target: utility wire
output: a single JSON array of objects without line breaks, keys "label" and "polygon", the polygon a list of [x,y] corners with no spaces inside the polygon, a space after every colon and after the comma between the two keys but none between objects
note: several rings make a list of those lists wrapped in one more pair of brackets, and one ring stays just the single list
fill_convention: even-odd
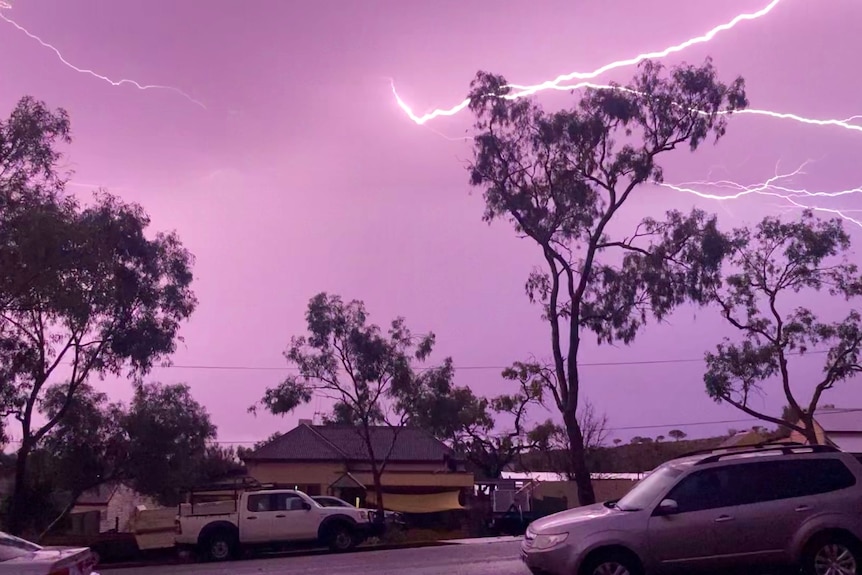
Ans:
[{"label": "utility wire", "polygon": [[[293,366],[285,366],[281,367],[265,366],[221,365],[189,364],[173,364],[161,367],[176,369],[240,371],[295,371],[299,368]],[[621,361],[595,362],[579,362],[578,367],[602,367],[632,365],[648,365],[671,364],[703,362],[704,358],[677,358],[675,359]],[[475,365],[454,366],[455,371],[482,370],[502,370],[512,366]],[[785,353],[789,356],[816,355],[826,354],[829,350],[818,350],[820,351],[795,352]],[[433,367],[416,368],[417,372],[433,369]]]},{"label": "utility wire", "polygon": [[[697,422],[670,423],[633,426],[614,427],[605,429],[606,432],[627,431],[654,429],[669,429],[700,426],[742,423],[755,423],[763,421],[755,418],[748,418],[746,419],[739,419],[717,420]],[[237,441],[223,440],[217,440],[211,443],[223,445],[234,445],[247,444],[252,445],[260,441],[250,440]],[[861,411],[858,409],[839,409],[840,412]],[[20,440],[10,440],[6,443],[20,443]]]},{"label": "utility wire", "polygon": [[[742,423],[756,423],[762,421],[753,417],[747,419],[740,419],[718,420],[698,422],[675,423],[657,424],[638,426],[629,426],[609,428],[604,430],[608,432],[654,429],[670,429],[699,426],[727,424]],[[254,444],[258,441],[237,441],[219,440],[214,443],[223,444]]]},{"label": "utility wire", "polygon": [[[744,419],[723,420],[699,422],[674,423],[608,428],[608,432],[688,427],[725,424],[744,423],[754,423],[760,421],[754,418]],[[239,371],[288,371],[298,369],[292,366],[277,367],[269,366],[249,366],[175,364],[162,367],[177,369]],[[578,363],[579,367],[600,367],[630,365],[654,365],[702,362],[704,358],[678,358],[674,359],[629,361],[591,362]],[[477,366],[455,366],[455,370],[503,370],[510,366]],[[249,444],[253,445],[258,441],[236,441],[218,440],[213,443],[232,445]],[[799,352],[792,352],[785,355],[800,356],[804,355],[827,354],[828,350],[817,350],[803,353]],[[20,440],[9,440],[8,443],[20,443]],[[416,370],[424,370],[433,368],[419,368]]]}]

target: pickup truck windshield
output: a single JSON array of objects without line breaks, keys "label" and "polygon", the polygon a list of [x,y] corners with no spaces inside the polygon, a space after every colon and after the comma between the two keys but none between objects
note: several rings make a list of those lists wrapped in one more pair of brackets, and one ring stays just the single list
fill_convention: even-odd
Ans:
[{"label": "pickup truck windshield", "polygon": [[340,499],[332,497],[312,497],[312,499],[322,507],[348,507],[352,508],[353,506],[346,502]]}]

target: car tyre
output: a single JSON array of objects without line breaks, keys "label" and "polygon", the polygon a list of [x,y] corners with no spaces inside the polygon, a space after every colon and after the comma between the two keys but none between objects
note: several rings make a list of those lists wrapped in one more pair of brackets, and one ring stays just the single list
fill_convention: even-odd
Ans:
[{"label": "car tyre", "polygon": [[329,546],[332,551],[337,552],[344,552],[353,548],[356,544],[356,538],[353,532],[348,526],[342,525],[336,525],[331,530],[329,534]]},{"label": "car tyre", "polygon": [[858,541],[848,536],[841,534],[825,534],[816,537],[808,544],[802,558],[802,572],[806,575],[854,575],[862,573],[862,549]]},{"label": "car tyre", "polygon": [[582,567],[579,575],[642,575],[642,571],[638,561],[627,553],[619,552],[608,552],[599,554],[589,558]]},{"label": "car tyre", "polygon": [[237,548],[236,539],[232,534],[225,531],[218,531],[208,537],[206,545],[206,556],[210,561],[219,562],[226,561],[234,557]]}]

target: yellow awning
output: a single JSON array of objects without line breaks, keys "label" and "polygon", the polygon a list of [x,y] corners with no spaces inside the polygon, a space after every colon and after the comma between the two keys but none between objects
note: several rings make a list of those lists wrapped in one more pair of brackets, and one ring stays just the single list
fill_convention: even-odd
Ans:
[{"label": "yellow awning", "polygon": [[[431,513],[465,508],[459,503],[459,491],[448,491],[439,493],[425,494],[406,494],[384,493],[383,498],[384,507],[388,510],[409,513]],[[366,494],[366,503],[370,506],[376,505],[377,500],[375,492],[369,490]]]}]

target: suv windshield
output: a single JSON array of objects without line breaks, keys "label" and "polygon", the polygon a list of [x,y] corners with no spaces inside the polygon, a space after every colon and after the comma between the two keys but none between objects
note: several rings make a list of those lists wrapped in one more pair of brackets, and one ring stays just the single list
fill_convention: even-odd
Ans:
[{"label": "suv windshield", "polygon": [[676,467],[666,466],[658,469],[635,485],[625,496],[618,501],[615,507],[623,511],[637,511],[642,509],[651,504],[658,496],[669,488],[684,471]]}]

